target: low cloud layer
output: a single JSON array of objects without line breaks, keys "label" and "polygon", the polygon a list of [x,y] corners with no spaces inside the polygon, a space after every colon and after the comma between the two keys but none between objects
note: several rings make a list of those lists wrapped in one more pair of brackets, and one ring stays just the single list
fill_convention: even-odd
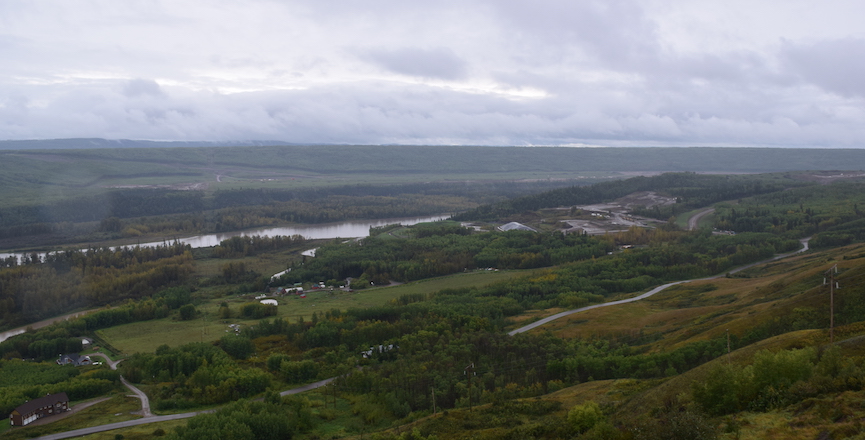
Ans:
[{"label": "low cloud layer", "polygon": [[807,1],[749,3],[696,1],[678,5],[656,0],[546,1],[532,4],[507,0],[421,4],[387,1],[360,4],[344,1],[315,2],[233,1],[170,2],[163,0],[94,3],[81,0],[34,2],[16,1],[0,3],[0,139],[91,137],[173,140],[216,140],[274,139],[292,142],[531,145],[537,144],[796,146],[865,147],[865,35],[857,19],[865,8],[855,1],[839,1],[820,8]]}]

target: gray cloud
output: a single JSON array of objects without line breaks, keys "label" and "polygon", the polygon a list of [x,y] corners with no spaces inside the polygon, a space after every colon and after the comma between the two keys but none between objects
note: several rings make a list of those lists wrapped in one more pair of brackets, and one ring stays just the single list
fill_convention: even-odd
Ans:
[{"label": "gray cloud", "polygon": [[467,71],[467,63],[448,48],[439,47],[430,49],[412,48],[404,48],[384,50],[380,49],[369,50],[365,55],[367,59],[376,64],[395,73],[426,78],[433,78],[447,80],[455,80],[465,78]]},{"label": "gray cloud", "polygon": [[865,39],[857,38],[845,38],[836,40],[822,41],[807,45],[799,45],[786,41],[782,48],[782,57],[790,71],[800,76],[806,81],[831,92],[850,97],[851,96],[865,97]]},{"label": "gray cloud", "polygon": [[123,94],[128,97],[144,96],[161,97],[165,95],[157,82],[153,80],[137,79],[127,81],[123,88]]},{"label": "gray cloud", "polygon": [[[5,55],[0,67],[0,139],[83,137],[197,140],[272,139],[297,142],[446,144],[558,144],[582,142],[617,145],[691,145],[864,146],[865,135],[865,41],[853,16],[865,11],[856,1],[840,0],[841,7],[821,6],[819,21],[787,15],[778,19],[772,9],[790,2],[747,8],[702,0],[693,8],[658,0],[546,0],[530,4],[514,0],[447,1],[421,4],[394,1],[362,3],[339,0],[316,2],[254,0],[192,1],[134,0],[92,6],[85,0],[68,0],[49,7],[23,2],[0,7],[0,47]],[[801,8],[808,2],[788,0]],[[713,13],[700,15],[703,5]]]}]

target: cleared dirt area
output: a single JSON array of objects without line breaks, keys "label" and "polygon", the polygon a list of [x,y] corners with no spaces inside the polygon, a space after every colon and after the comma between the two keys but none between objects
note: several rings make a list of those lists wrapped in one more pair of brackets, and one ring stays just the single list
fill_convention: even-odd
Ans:
[{"label": "cleared dirt area", "polygon": [[569,226],[564,232],[569,233],[585,233],[589,235],[601,235],[606,233],[626,231],[632,226],[647,227],[657,224],[658,220],[627,214],[633,209],[639,207],[665,206],[677,203],[674,198],[661,195],[657,193],[648,191],[633,193],[609,203],[586,205],[578,205],[574,207],[582,218],[561,220]]},{"label": "cleared dirt area", "polygon": [[828,184],[839,180],[856,179],[865,177],[865,173],[861,171],[826,171],[822,172],[799,174],[795,176],[796,179],[824,184]]}]

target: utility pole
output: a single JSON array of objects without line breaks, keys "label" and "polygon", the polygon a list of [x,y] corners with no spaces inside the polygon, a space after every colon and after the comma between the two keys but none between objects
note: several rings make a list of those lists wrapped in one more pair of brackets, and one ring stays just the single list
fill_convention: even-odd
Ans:
[{"label": "utility pole", "polygon": [[835,280],[835,276],[837,273],[837,264],[825,272],[824,285],[828,282],[830,289],[830,343],[834,345],[834,292],[837,287],[838,289],[837,281]]},{"label": "utility pole", "polygon": [[464,372],[468,377],[468,388],[470,411],[472,411],[472,376],[474,375],[475,367],[474,363],[472,363],[466,367]]}]

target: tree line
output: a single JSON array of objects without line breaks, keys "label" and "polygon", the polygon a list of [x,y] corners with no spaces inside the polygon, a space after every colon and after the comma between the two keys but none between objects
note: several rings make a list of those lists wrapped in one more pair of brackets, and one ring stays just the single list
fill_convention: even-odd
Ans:
[{"label": "tree line", "polygon": [[48,254],[44,259],[37,255],[20,265],[12,261],[7,261],[7,267],[0,268],[0,328],[10,328],[21,324],[59,315],[76,309],[98,306],[151,295],[168,286],[184,284],[192,272],[193,258],[188,246],[177,244],[153,247],[93,248],[85,250],[67,250]]}]

